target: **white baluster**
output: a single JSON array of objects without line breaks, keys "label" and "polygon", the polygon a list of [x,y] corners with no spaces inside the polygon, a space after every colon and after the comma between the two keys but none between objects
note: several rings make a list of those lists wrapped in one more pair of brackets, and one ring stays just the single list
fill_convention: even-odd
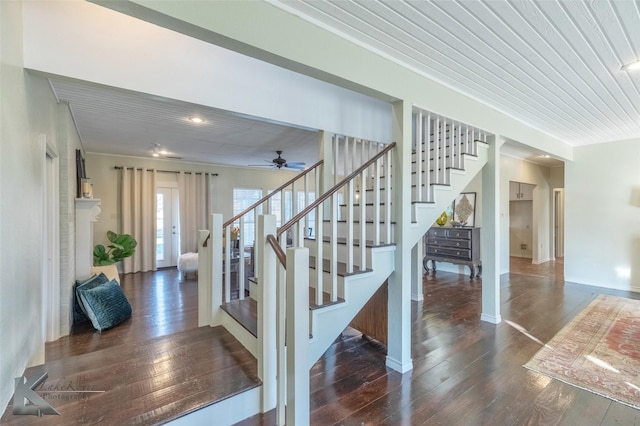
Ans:
[{"label": "white baluster", "polygon": [[423,139],[422,130],[422,112],[418,112],[415,121],[415,178],[416,192],[415,201],[423,201],[422,184],[422,172],[423,168],[422,161],[422,137]]},{"label": "white baluster", "polygon": [[337,265],[338,261],[337,242],[337,234],[338,212],[339,207],[338,204],[338,194],[336,191],[331,198],[331,216],[330,220],[331,228],[330,234],[331,252],[330,277],[331,275],[331,300],[336,302],[338,293],[337,288]]}]

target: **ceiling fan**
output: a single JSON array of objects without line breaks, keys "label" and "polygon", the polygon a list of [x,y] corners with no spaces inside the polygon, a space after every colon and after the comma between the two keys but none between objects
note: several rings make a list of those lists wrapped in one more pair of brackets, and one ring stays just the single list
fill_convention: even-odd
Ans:
[{"label": "ceiling fan", "polygon": [[280,156],[284,151],[280,150],[276,151],[277,157],[272,160],[263,160],[266,162],[271,164],[266,164],[248,165],[254,167],[270,167],[275,169],[288,168],[286,169],[298,170],[300,171],[305,169],[306,165],[304,162],[289,162],[285,159]]}]

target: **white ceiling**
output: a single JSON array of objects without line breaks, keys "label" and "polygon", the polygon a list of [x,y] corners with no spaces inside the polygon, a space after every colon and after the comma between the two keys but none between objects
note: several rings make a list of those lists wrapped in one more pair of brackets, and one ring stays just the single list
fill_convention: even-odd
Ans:
[{"label": "white ceiling", "polygon": [[[560,0],[524,1],[346,1],[274,1],[272,3],[403,65],[453,88],[574,146],[636,137],[640,137],[640,75],[619,71],[622,65],[640,58],[640,2],[626,0],[564,1]],[[275,157],[274,150],[284,150],[283,157],[290,161],[315,162],[317,157],[317,136],[314,130],[297,128],[201,106],[69,80],[51,79],[52,86],[59,99],[70,103],[85,149],[91,152],[148,157],[155,143],[169,151],[171,156],[194,162],[239,165],[255,164]],[[558,164],[519,144],[510,144],[507,154],[549,165]],[[203,117],[207,122],[197,126],[186,119],[195,115]]]},{"label": "white ceiling", "polygon": [[602,0],[580,1],[554,0],[532,1],[477,0],[463,1],[359,1],[273,0],[287,10],[476,99],[574,146],[640,137],[640,73],[630,74],[620,70],[622,65],[640,59],[640,2],[636,0]]},{"label": "white ceiling", "polygon": [[[167,151],[166,157],[190,162],[245,166],[252,164],[266,164],[277,156],[275,150],[283,150],[283,158],[292,162],[303,161],[310,165],[317,161],[317,131],[297,128],[208,107],[180,102],[175,100],[94,85],[72,80],[50,78],[51,84],[58,99],[69,103],[86,152],[129,156],[150,157],[156,143],[160,149]],[[195,124],[187,119],[196,116],[203,118],[205,123]]]}]

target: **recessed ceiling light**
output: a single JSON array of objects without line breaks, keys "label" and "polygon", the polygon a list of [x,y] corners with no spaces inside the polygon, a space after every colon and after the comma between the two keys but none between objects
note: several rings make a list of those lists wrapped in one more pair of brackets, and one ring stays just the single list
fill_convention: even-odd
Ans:
[{"label": "recessed ceiling light", "polygon": [[550,155],[542,155],[542,157],[546,158],[550,158]]},{"label": "recessed ceiling light", "polygon": [[629,63],[621,67],[621,70],[629,72],[632,71],[640,71],[640,60],[637,60],[637,61]]},{"label": "recessed ceiling light", "polygon": [[190,121],[194,123],[204,123],[204,119],[200,118],[202,117],[193,116],[195,117],[190,117],[189,120]]}]

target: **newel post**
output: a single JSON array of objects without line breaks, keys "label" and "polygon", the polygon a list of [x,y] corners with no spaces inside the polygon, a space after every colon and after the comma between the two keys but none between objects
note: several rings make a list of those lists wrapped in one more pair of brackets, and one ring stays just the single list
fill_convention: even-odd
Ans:
[{"label": "newel post", "polygon": [[209,295],[210,311],[210,326],[216,326],[221,325],[222,321],[222,317],[221,306],[223,302],[223,241],[222,237],[223,223],[223,214],[211,214],[208,247],[207,261],[209,265],[209,273],[207,285],[211,291]]},{"label": "newel post", "polygon": [[210,320],[212,316],[212,311],[211,298],[213,289],[211,283],[211,259],[210,230],[198,230],[198,268],[197,272],[198,278],[198,326],[201,327],[210,324]]},{"label": "newel post", "polygon": [[264,413],[276,407],[277,397],[277,386],[276,382],[277,366],[276,321],[276,284],[277,258],[273,249],[267,241],[267,235],[276,235],[276,215],[258,215],[257,239],[255,247],[257,258],[262,260],[257,264],[259,277],[257,305],[258,345],[258,375],[263,383],[262,389],[261,408]]},{"label": "newel post", "polygon": [[302,425],[309,424],[310,418],[310,374],[308,362],[309,337],[309,250],[306,246],[287,249],[286,307],[287,375],[287,390],[286,425]]}]

